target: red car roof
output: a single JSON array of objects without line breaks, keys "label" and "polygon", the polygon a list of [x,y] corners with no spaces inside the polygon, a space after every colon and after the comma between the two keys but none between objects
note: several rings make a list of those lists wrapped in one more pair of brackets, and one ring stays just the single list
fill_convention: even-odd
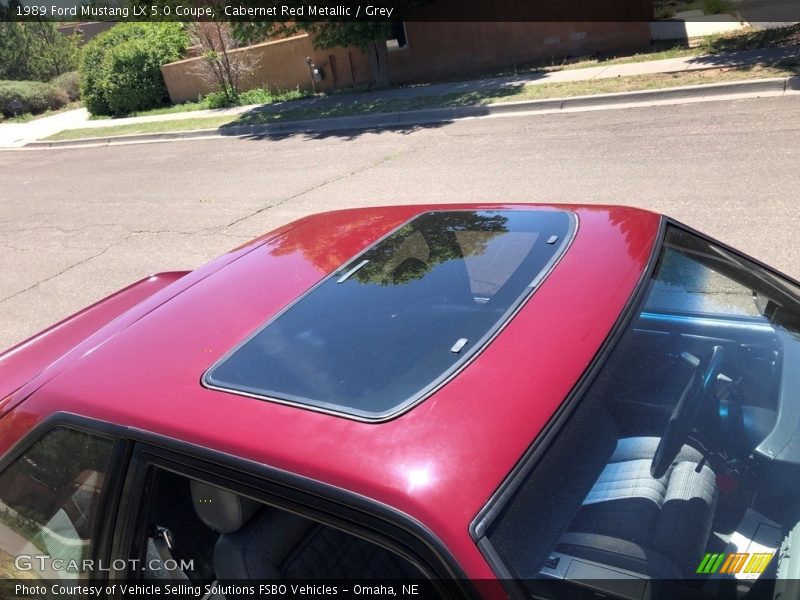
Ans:
[{"label": "red car roof", "polygon": [[[344,210],[304,218],[237,250],[167,286],[158,297],[112,323],[113,335],[98,345],[90,341],[58,369],[35,386],[42,386],[16,409],[17,418],[41,419],[56,411],[66,411],[164,435],[314,478],[368,496],[413,516],[438,533],[446,545],[463,546],[469,524],[561,404],[602,345],[644,272],[659,231],[660,215],[627,207],[557,206],[575,212],[579,223],[576,237],[558,265],[496,339],[457,376],[412,410],[391,421],[374,425],[202,387],[200,377],[217,360],[278,311],[379,238],[420,212],[448,208],[514,209],[524,205],[427,205]],[[465,567],[478,569],[471,576],[490,576],[477,551],[459,557]]]}]

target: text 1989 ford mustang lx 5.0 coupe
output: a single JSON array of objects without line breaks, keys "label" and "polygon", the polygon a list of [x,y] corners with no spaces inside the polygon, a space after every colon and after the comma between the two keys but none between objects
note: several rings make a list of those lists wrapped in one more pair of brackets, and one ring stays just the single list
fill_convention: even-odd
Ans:
[{"label": "text 1989 ford mustang lx 5.0 coupe", "polygon": [[665,217],[627,207],[527,205],[447,205],[346,210],[307,217],[274,231],[192,272],[156,274],[119,292],[0,355],[0,572],[5,577],[93,583],[168,583],[212,597],[250,597],[252,584],[326,580],[340,594],[411,580],[441,595],[564,598],[797,598],[800,569],[800,298],[798,283]]}]

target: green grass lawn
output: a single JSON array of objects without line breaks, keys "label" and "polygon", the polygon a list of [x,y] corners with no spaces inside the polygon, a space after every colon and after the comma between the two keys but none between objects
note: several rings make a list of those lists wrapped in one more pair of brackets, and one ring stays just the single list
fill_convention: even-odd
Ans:
[{"label": "green grass lawn", "polygon": [[497,98],[489,100],[495,102],[532,100],[553,97],[570,97],[593,94],[638,91],[684,86],[727,82],[758,78],[786,77],[797,74],[797,69],[791,65],[766,67],[756,66],[749,68],[721,69],[700,70],[676,73],[668,73],[561,83],[547,84],[539,86],[527,86],[513,97]]},{"label": "green grass lawn", "polygon": [[215,129],[236,119],[236,115],[230,116],[207,117],[129,124],[96,128],[69,129],[50,136],[45,140],[64,140],[90,138],[104,138],[121,135],[168,132],[178,132],[203,129]]},{"label": "green grass lawn", "polygon": [[645,50],[621,55],[615,54],[602,55],[590,58],[581,58],[547,66],[530,69],[531,72],[583,68],[640,62],[736,51],[751,50],[768,47],[787,47],[800,45],[800,23],[793,26],[761,30],[753,29],[712,35],[694,40],[690,43],[677,44],[669,42],[655,43]]},{"label": "green grass lawn", "polygon": [[251,125],[312,119],[415,110],[420,109],[453,107],[565,97],[604,93],[659,89],[669,87],[733,81],[756,78],[786,77],[797,73],[797,66],[783,65],[693,71],[670,74],[657,74],[571,82],[534,84],[475,92],[427,96],[405,99],[362,101],[346,99],[323,108],[288,108],[277,112],[262,112],[254,110],[239,116],[226,116],[184,119],[105,127],[66,130],[45,139],[54,141],[144,133],[173,132],[222,128],[240,125]]}]

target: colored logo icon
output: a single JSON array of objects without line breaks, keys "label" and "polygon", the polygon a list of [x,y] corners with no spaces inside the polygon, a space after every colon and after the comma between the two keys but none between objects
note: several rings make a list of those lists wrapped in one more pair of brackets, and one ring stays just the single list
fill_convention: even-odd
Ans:
[{"label": "colored logo icon", "polygon": [[774,555],[774,553],[706,553],[695,573],[702,574],[712,574],[716,573],[725,574],[750,574],[757,575],[763,573],[769,563]]}]

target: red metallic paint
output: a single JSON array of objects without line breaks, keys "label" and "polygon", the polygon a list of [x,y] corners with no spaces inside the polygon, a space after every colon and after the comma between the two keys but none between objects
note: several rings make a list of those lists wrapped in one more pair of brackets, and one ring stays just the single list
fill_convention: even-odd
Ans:
[{"label": "red metallic paint", "polygon": [[6,396],[18,388],[90,335],[149,296],[187,274],[187,272],[167,272],[156,274],[141,280],[109,296],[63,320],[0,354],[0,397]]},{"label": "red metallic paint", "polygon": [[216,360],[283,307],[379,237],[420,212],[432,209],[514,208],[521,205],[480,205],[408,206],[340,211],[305,218],[217,260],[161,290],[91,337],[5,401],[19,406],[0,421],[0,454],[39,420],[59,410],[142,429],[280,468],[359,493],[411,515],[429,527],[446,544],[470,578],[492,578],[492,572],[470,538],[467,527],[564,400],[602,345],[642,276],[657,237],[661,216],[629,207],[557,206],[575,212],[579,221],[577,236],[561,261],[501,334],[461,373],[410,412],[383,424],[369,424],[203,388],[199,383],[201,375]]}]

